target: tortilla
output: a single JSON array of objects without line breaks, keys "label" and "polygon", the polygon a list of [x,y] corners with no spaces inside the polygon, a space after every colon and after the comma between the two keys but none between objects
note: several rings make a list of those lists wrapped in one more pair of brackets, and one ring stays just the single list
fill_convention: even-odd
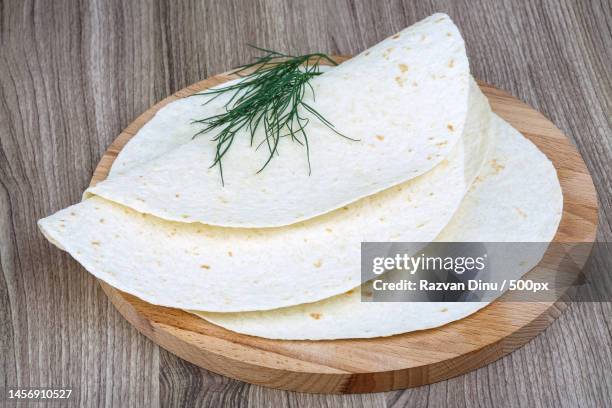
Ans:
[{"label": "tortilla", "polygon": [[450,220],[486,158],[490,143],[490,111],[485,97],[472,81],[470,96],[470,114],[464,135],[446,160],[424,175],[321,216],[288,227],[257,229],[236,229],[167,221],[95,196],[39,221],[40,228],[50,241],[67,251],[91,273],[115,287],[154,304],[173,307],[223,312],[271,309],[320,300],[346,291],[360,285],[360,242],[365,241],[411,241],[428,242],[435,238]]},{"label": "tortilla", "polygon": [[[211,97],[195,96],[167,105],[141,131],[143,138],[134,139],[145,143],[144,160],[136,166],[121,162],[122,169],[107,180],[89,189],[86,196],[95,195],[160,218],[187,223],[194,222],[227,227],[278,227],[309,219],[424,174],[446,159],[463,134],[468,114],[469,94],[469,69],[464,43],[457,28],[447,15],[435,14],[391,37],[335,68],[311,80],[316,98],[309,94],[305,101],[335,125],[335,130],[357,141],[341,137],[307,112],[303,114],[311,120],[307,128],[309,157],[304,146],[288,140],[281,140],[278,153],[264,170],[258,173],[270,153],[265,146],[256,147],[265,138],[260,128],[252,147],[247,133],[237,135],[231,148],[223,158],[223,186],[218,167],[212,167],[216,145],[211,140],[215,133],[191,138],[200,127],[189,124],[190,120],[222,113],[229,94],[200,106]],[[125,147],[131,156],[136,145],[135,141]]]},{"label": "tortilla", "polygon": [[[465,198],[458,212],[436,240],[450,242],[536,242],[548,243],[553,239],[561,219],[563,202],[561,189],[554,166],[534,145],[504,121],[495,117],[496,132],[494,152]],[[263,312],[231,313],[217,313],[193,312],[204,319],[235,332],[276,339],[307,339],[311,340],[378,337],[437,327],[465,317],[486,306],[489,302],[393,302],[389,303],[373,302],[361,302],[361,290],[355,290],[319,302]],[[504,266],[517,279],[536,265],[542,257],[547,245],[531,246],[538,253],[513,254],[511,263],[507,258],[499,261],[497,266]],[[370,291],[366,282],[364,292]]]}]

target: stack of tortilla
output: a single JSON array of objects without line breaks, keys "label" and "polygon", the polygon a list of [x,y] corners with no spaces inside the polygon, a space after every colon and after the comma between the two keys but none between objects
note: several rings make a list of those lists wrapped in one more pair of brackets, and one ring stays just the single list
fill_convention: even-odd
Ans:
[{"label": "stack of tortilla", "polygon": [[[207,96],[183,98],[164,107],[130,140],[115,161],[108,179],[86,190],[83,201],[39,221],[40,229],[53,244],[69,253],[91,273],[116,288],[156,305],[186,309],[213,323],[240,333],[279,339],[330,339],[379,337],[436,327],[467,316],[485,306],[487,302],[362,302],[361,292],[370,284],[361,282],[361,242],[386,242],[550,242],[556,232],[562,213],[562,195],[556,172],[550,161],[527,139],[492,112],[485,97],[471,77],[464,43],[458,30],[448,16],[436,13],[311,80],[316,98],[307,94],[307,102],[349,139],[341,137],[313,117],[308,126],[310,166],[302,145],[281,140],[278,153],[264,170],[258,173],[269,152],[252,146],[250,134],[238,135],[223,160],[223,185],[217,167],[211,167],[215,154],[214,134],[192,138],[201,128],[192,120],[222,113],[230,94],[209,101]],[[526,260],[517,259],[514,272],[518,278],[537,264],[546,248]],[[266,138],[261,129],[256,130],[255,140]]]}]

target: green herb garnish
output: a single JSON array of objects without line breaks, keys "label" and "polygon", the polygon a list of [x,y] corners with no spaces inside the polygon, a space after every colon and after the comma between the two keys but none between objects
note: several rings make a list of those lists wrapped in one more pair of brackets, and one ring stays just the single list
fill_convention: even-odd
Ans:
[{"label": "green herb garnish", "polygon": [[225,105],[226,112],[221,114],[193,121],[204,125],[203,129],[194,135],[194,138],[217,128],[222,130],[211,140],[217,143],[214,161],[210,167],[219,166],[222,183],[223,177],[222,158],[230,148],[237,133],[244,129],[249,131],[252,147],[255,142],[255,132],[261,124],[265,131],[265,138],[257,147],[265,144],[269,151],[269,157],[257,173],[261,172],[278,152],[278,145],[281,138],[288,136],[293,141],[305,146],[310,174],[310,158],[308,140],[305,129],[310,120],[301,115],[303,108],[340,136],[350,139],[335,130],[333,125],[304,100],[308,90],[314,95],[314,89],[309,83],[310,79],[321,74],[319,69],[320,63],[325,61],[337,66],[335,61],[325,54],[317,53],[295,56],[288,55],[265,49],[253,47],[267,54],[257,58],[253,63],[241,66],[232,73],[244,78],[240,83],[196,94],[193,96],[214,95],[205,105],[227,91],[235,93]]}]

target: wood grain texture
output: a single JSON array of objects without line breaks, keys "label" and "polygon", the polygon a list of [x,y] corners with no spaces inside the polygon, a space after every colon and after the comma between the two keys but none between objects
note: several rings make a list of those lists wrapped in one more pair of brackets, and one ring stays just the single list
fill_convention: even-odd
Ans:
[{"label": "wood grain texture", "polygon": [[[341,396],[310,395],[264,389],[208,373],[163,351],[135,331],[112,307],[93,278],[65,254],[50,247],[34,226],[37,219],[77,201],[101,156],[116,135],[150,105],[189,84],[247,61],[253,55],[244,44],[252,43],[291,52],[321,51],[351,55],[435,11],[447,11],[463,31],[474,75],[509,92],[545,114],[576,143],[593,176],[601,204],[599,241],[612,242],[612,74],[612,6],[608,0],[406,1],[263,0],[257,1],[53,1],[5,0],[0,3],[0,268],[0,386],[70,385],[75,388],[74,406],[309,406],[382,407],[419,406],[609,406],[612,399],[612,309],[611,303],[575,303],[546,332],[519,350],[489,366],[451,380],[410,390],[376,394]],[[599,246],[588,267],[593,277],[609,276],[612,266],[609,243]],[[610,289],[610,278],[600,281]]]},{"label": "wood grain texture", "polygon": [[[519,348],[546,329],[568,306],[563,300],[546,302],[497,302],[469,317],[437,329],[416,332],[384,338],[309,342],[305,341],[279,341],[246,336],[223,329],[184,311],[152,305],[101,282],[103,290],[122,315],[143,334],[165,349],[199,366],[230,377],[273,388],[313,393],[342,394],[385,391],[429,384],[457,376],[486,365]],[[481,82],[480,87],[495,112],[521,132],[549,157],[557,171],[563,193],[563,214],[553,242],[593,243],[596,233],[598,206],[594,185],[585,164],[569,139],[549,121],[539,113],[510,95]],[[103,156],[95,170],[90,185],[94,185],[107,178],[114,160],[129,140],[167,104],[235,78],[227,74],[219,74],[184,88],[154,105],[133,121],[113,142]],[[528,273],[525,278],[555,282],[567,271],[571,283],[576,279],[572,272],[564,269],[561,257],[567,255],[558,247],[551,247],[538,267]],[[577,264],[583,267],[591,245],[582,245],[575,250],[587,251]],[[336,62],[344,62],[348,57],[337,57]],[[552,271],[543,265],[554,265]]]}]

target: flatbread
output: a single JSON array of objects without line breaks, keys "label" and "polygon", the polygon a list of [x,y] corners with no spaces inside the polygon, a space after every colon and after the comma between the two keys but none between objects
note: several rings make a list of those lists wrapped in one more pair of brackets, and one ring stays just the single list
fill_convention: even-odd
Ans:
[{"label": "flatbread", "polygon": [[342,293],[360,284],[360,245],[362,241],[409,241],[428,242],[434,239],[450,220],[486,158],[490,143],[490,110],[485,97],[473,81],[470,93],[470,108],[466,131],[448,158],[424,175],[321,216],[288,227],[257,229],[222,228],[193,223],[172,222],[142,213],[100,197],[95,196],[39,221],[40,228],[50,241],[67,251],[91,273],[115,287],[157,305],[222,312],[271,309],[320,300]]},{"label": "flatbread", "polygon": [[143,160],[136,166],[129,160],[120,160],[117,172],[107,180],[89,189],[86,196],[95,195],[160,218],[187,223],[194,222],[227,227],[273,227],[293,224],[326,213],[362,198],[422,175],[446,159],[463,134],[468,114],[470,78],[464,43],[457,28],[447,15],[435,14],[391,37],[311,81],[317,99],[308,94],[305,101],[333,123],[337,131],[357,141],[352,141],[339,136],[310,114],[303,112],[310,120],[308,127],[309,167],[305,147],[288,140],[281,140],[278,154],[262,172],[258,173],[270,153],[265,146],[257,147],[264,138],[261,128],[252,147],[247,133],[237,135],[231,148],[222,160],[225,185],[222,185],[218,167],[212,167],[216,144],[210,140],[214,134],[190,138],[200,128],[190,124],[191,119],[202,118],[223,112],[229,94],[200,107],[209,97],[191,97],[167,105],[139,132],[143,135],[127,145],[125,155],[139,156],[138,147],[143,149]]},{"label": "flatbread", "polygon": [[[458,212],[436,240],[448,242],[521,242],[548,243],[553,239],[561,219],[563,202],[561,189],[555,168],[543,153],[508,124],[495,117],[496,135],[494,152],[465,198]],[[232,313],[218,313],[192,312],[209,321],[235,332],[276,339],[307,339],[311,340],[378,337],[437,327],[465,317],[486,306],[489,302],[361,302],[361,290],[355,290],[319,302],[262,312]],[[547,245],[530,245],[528,253],[516,253],[499,261],[497,266],[506,268],[505,277],[517,279],[536,265],[542,257]],[[369,284],[364,284],[364,293],[370,292]]]}]

